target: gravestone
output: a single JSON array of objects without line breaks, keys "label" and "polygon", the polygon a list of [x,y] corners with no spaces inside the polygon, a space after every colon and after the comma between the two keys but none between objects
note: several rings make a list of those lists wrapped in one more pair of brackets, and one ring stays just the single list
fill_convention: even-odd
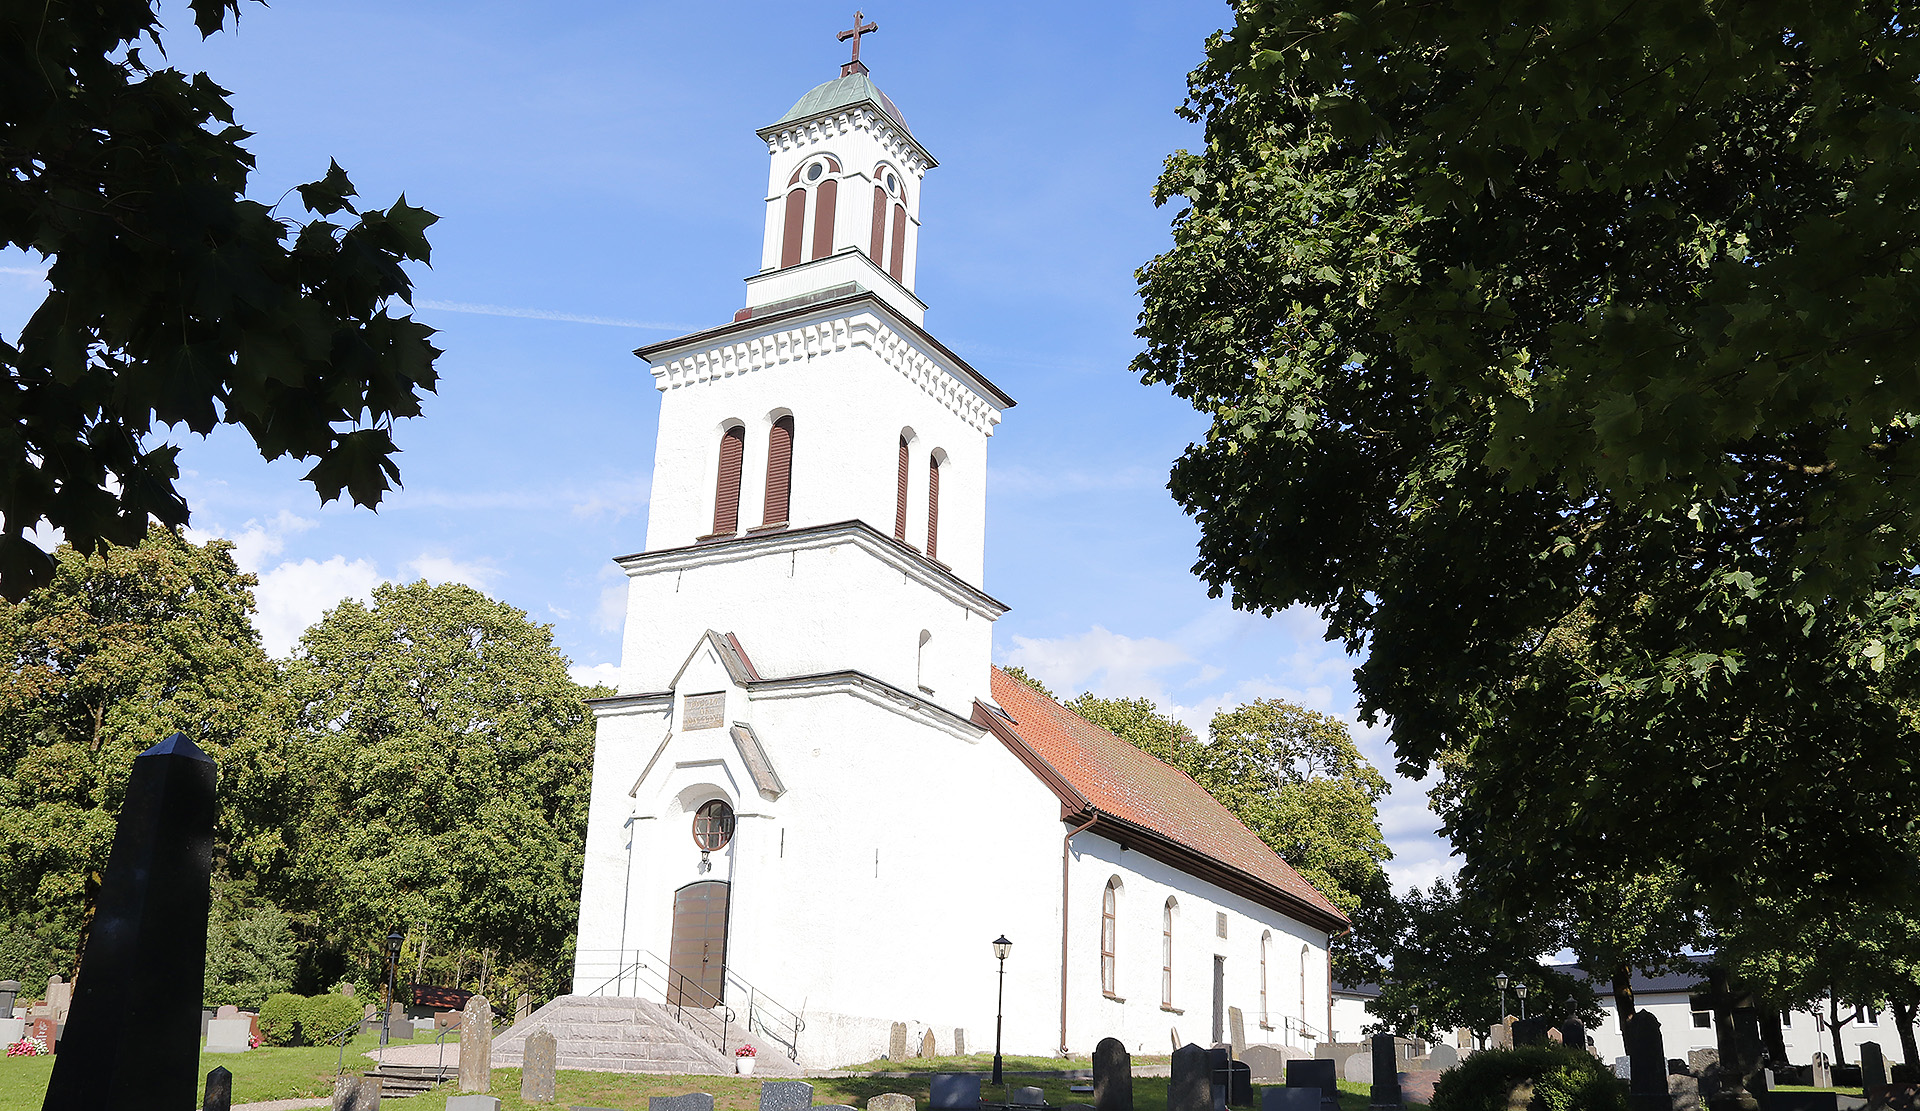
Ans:
[{"label": "gravestone", "polygon": [[49,1015],[39,1015],[27,1022],[27,1036],[43,1043],[47,1052],[54,1052],[56,1048],[57,1034],[57,1022]]},{"label": "gravestone", "polygon": [[1228,1007],[1229,1040],[1235,1059],[1241,1059],[1247,1048],[1244,1014],[1240,1007]]},{"label": "gravestone", "polygon": [[1559,1027],[1562,1043],[1569,1047],[1582,1050],[1587,1049],[1587,1036],[1584,1024],[1576,1018],[1570,1018],[1562,1022]]},{"label": "gravestone", "polygon": [[1119,1039],[1109,1037],[1101,1040],[1096,1046],[1092,1056],[1093,1104],[1097,1111],[1133,1111],[1134,1103],[1130,1053]]},{"label": "gravestone", "polygon": [[1370,1051],[1349,1056],[1343,1064],[1341,1071],[1342,1078],[1353,1083],[1371,1083],[1373,1076],[1373,1060]]},{"label": "gravestone", "polygon": [[1316,1058],[1289,1060],[1285,1066],[1286,1086],[1296,1088],[1309,1088],[1318,1090],[1323,1104],[1332,1104],[1328,1111],[1337,1111],[1339,1090],[1334,1061]]},{"label": "gravestone", "polygon": [[346,997],[350,998],[354,996],[356,990],[353,984],[349,983],[344,983],[340,985],[340,994]]},{"label": "gravestone", "polygon": [[433,1022],[435,1030],[458,1028],[461,1024],[463,1012],[457,1011],[435,1012]]},{"label": "gravestone", "polygon": [[[484,996],[476,995],[469,999],[464,1009],[460,1027],[459,1091],[463,1093],[485,1093],[490,1091],[491,1079],[491,1012]],[[707,1110],[711,1111],[711,1096]]]},{"label": "gravestone", "polygon": [[217,1019],[235,1019],[241,1017],[240,1009],[235,1005],[230,1004],[219,1007],[214,1017]]},{"label": "gravestone", "polygon": [[203,1051],[210,1053],[242,1053],[249,1051],[252,1032],[251,1023],[245,1018],[216,1018],[208,1023],[207,1041]]},{"label": "gravestone", "polygon": [[1617,1079],[1631,1081],[1631,1056],[1618,1056],[1613,1063],[1613,1073]]},{"label": "gravestone", "polygon": [[692,1093],[683,1095],[664,1097],[650,1097],[648,1103],[648,1111],[714,1111],[714,1097],[707,1093]]},{"label": "gravestone", "polygon": [[1513,1020],[1509,1018],[1495,1025],[1490,1032],[1489,1047],[1496,1049],[1508,1049],[1514,1046]]},{"label": "gravestone", "polygon": [[[885,1093],[871,1098],[866,1103],[866,1111],[915,1111],[915,1102],[912,1096],[899,1093]],[[808,1103],[800,1106],[809,1108],[811,1097],[809,1093]],[[762,1111],[767,1111],[764,1101],[764,1087],[763,1096]]]},{"label": "gravestone", "polygon": [[1832,1070],[1830,1057],[1824,1052],[1816,1052],[1812,1059],[1812,1067],[1813,1073],[1811,1086],[1818,1088],[1830,1088],[1834,1087]]},{"label": "gravestone", "polygon": [[1544,1019],[1523,1019],[1513,1023],[1512,1030],[1513,1043],[1514,1047],[1531,1046],[1540,1046],[1549,1044],[1549,1022]]},{"label": "gravestone", "polygon": [[1881,1046],[1876,1042],[1862,1042],[1859,1047],[1859,1053],[1863,1088],[1867,1090],[1887,1085],[1889,1081]]},{"label": "gravestone", "polygon": [[1700,1111],[1701,1103],[1701,1092],[1699,1080],[1691,1075],[1683,1074],[1670,1074],[1667,1079],[1669,1094],[1669,1106],[1672,1111]]},{"label": "gravestone", "polygon": [[478,1094],[469,1094],[450,1097],[446,1104],[446,1111],[500,1111],[501,1101],[496,1097]]},{"label": "gravestone", "polygon": [[1427,1059],[1430,1069],[1438,1071],[1445,1071],[1454,1067],[1460,1063],[1460,1056],[1457,1050],[1450,1046],[1443,1043],[1434,1045],[1429,1052]]},{"label": "gravestone", "polygon": [[19,1018],[0,1018],[0,1046],[8,1046],[18,1042],[26,1036],[27,1020]]},{"label": "gravestone", "polygon": [[1375,1034],[1372,1039],[1372,1052],[1373,1076],[1369,1099],[1369,1108],[1397,1108],[1403,1105],[1398,1079],[1396,1045],[1392,1034]]},{"label": "gravestone", "polygon": [[1223,1043],[1208,1047],[1208,1054],[1211,1094],[1215,1111],[1224,1111],[1229,1101],[1230,1067],[1232,1059],[1230,1046]]},{"label": "gravestone", "polygon": [[1702,1074],[1709,1065],[1717,1065],[1719,1060],[1718,1048],[1697,1048],[1689,1051],[1687,1057],[1688,1070],[1697,1077]]},{"label": "gravestone", "polygon": [[1660,1023],[1652,1012],[1642,1009],[1629,1018],[1623,1028],[1622,1034],[1629,1064],[1628,1078],[1630,1100],[1636,1111],[1666,1111],[1671,1099],[1667,1062]]},{"label": "gravestone", "polygon": [[930,1079],[930,1108],[935,1111],[977,1111],[981,1101],[981,1090],[982,1078],[976,1074],[934,1074]]},{"label": "gravestone", "polygon": [[531,994],[523,991],[515,1000],[513,1018],[516,1023],[528,1017],[532,1012]]},{"label": "gravestone", "polygon": [[376,1077],[343,1076],[335,1080],[330,1111],[378,1111],[381,1097],[381,1080]]},{"label": "gravestone", "polygon": [[907,1027],[905,1023],[895,1022],[891,1028],[888,1053],[888,1060],[898,1062],[906,1060],[908,1054]]},{"label": "gravestone", "polygon": [[1457,1049],[1472,1049],[1474,1034],[1468,1027],[1457,1027],[1455,1034],[1455,1045]]},{"label": "gravestone", "polygon": [[935,1036],[930,1028],[924,1034],[921,1040],[919,1056],[923,1058],[929,1058],[937,1056]]},{"label": "gravestone", "polygon": [[63,1023],[67,1020],[71,1008],[73,985],[67,983],[61,975],[55,974],[48,979],[45,1000],[46,1004],[53,1012],[56,1022]]},{"label": "gravestone", "polygon": [[1171,1057],[1167,1104],[1168,1111],[1211,1111],[1213,1106],[1210,1052],[1197,1045],[1189,1044],[1175,1050]]},{"label": "gravestone", "polygon": [[954,1035],[954,1047],[953,1052],[955,1056],[963,1056],[967,1055],[965,1033],[964,1028],[955,1028]]},{"label": "gravestone", "polygon": [[232,1073],[224,1067],[217,1067],[207,1073],[201,1111],[231,1111]]},{"label": "gravestone", "polygon": [[13,1013],[21,985],[18,981],[10,980],[0,981],[0,1019],[10,1019],[14,1017]]},{"label": "gravestone", "polygon": [[1179,1035],[1176,1027],[1170,1027],[1171,1046],[1172,1050],[1177,1050],[1184,1044]]},{"label": "gravestone", "polygon": [[1251,1069],[1245,1062],[1236,1060],[1229,1063],[1228,1105],[1236,1107],[1252,1107],[1254,1103],[1252,1092]]},{"label": "gravestone", "polygon": [[1248,1047],[1240,1058],[1250,1067],[1254,1081],[1261,1083],[1284,1081],[1286,1056],[1279,1048],[1267,1045],[1253,1045]]},{"label": "gravestone", "polygon": [[1010,1105],[1028,1107],[1042,1107],[1045,1103],[1044,1091],[1038,1087],[1024,1086],[1012,1089],[1008,1096],[1007,1101]]},{"label": "gravestone", "polygon": [[812,1106],[813,1094],[813,1085],[804,1081],[770,1081],[762,1082],[759,1100],[759,1111],[805,1111]]},{"label": "gravestone", "polygon": [[524,1044],[521,1089],[521,1100],[529,1102],[549,1102],[555,1097],[557,1057],[557,1043],[553,1034],[545,1030],[539,1030],[527,1037]]},{"label": "gravestone", "polygon": [[1261,1111],[1320,1111],[1321,1096],[1316,1090],[1308,1088],[1294,1088],[1278,1086],[1268,1086],[1262,1089]]},{"label": "gravestone", "polygon": [[1562,1045],[1566,1044],[1562,1032],[1558,1027],[1553,1026],[1549,1026],[1546,1031],[1546,1039],[1548,1044],[1557,1045]]},{"label": "gravestone", "polygon": [[1679,1058],[1669,1058],[1667,1062],[1667,1070],[1669,1075],[1691,1075],[1691,1071],[1686,1061]]}]

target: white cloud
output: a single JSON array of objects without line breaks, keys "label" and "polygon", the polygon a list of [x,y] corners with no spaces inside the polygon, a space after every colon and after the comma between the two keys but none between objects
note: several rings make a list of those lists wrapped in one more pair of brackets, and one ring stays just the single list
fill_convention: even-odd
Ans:
[{"label": "white cloud", "polygon": [[416,309],[447,311],[459,313],[589,324],[659,331],[689,331],[693,330],[680,325],[566,313],[545,310],[483,304],[422,299],[412,302]]},{"label": "white cloud", "polygon": [[491,594],[491,582],[501,573],[487,562],[462,562],[448,557],[423,554],[402,566],[412,576],[436,584],[455,582],[466,584],[483,593]]},{"label": "white cloud", "polygon": [[1096,625],[1083,634],[1056,638],[1013,637],[1014,648],[1006,654],[1006,661],[1027,670],[1066,698],[1085,689],[1103,696],[1136,696],[1159,691],[1164,685],[1158,674],[1192,659],[1180,646],[1154,637],[1132,638]]},{"label": "white cloud", "polygon": [[324,561],[307,560],[285,562],[259,576],[255,622],[269,655],[282,656],[290,655],[302,632],[348,597],[365,601],[384,578],[372,562],[363,559],[349,560],[337,554]]},{"label": "white cloud", "polygon": [[569,669],[570,676],[575,682],[585,686],[601,685],[618,689],[620,678],[620,666],[616,663],[602,663],[593,665],[573,664]]}]

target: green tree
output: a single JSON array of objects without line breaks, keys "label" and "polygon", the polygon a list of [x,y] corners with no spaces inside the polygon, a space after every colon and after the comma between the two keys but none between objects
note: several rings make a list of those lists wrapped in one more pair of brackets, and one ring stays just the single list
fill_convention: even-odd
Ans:
[{"label": "green tree", "polygon": [[1049,699],[1056,699],[1054,693],[1042,682],[1036,677],[1029,674],[1024,668],[1017,666],[1007,666],[999,669],[1011,678],[1028,686]]},{"label": "green tree", "polygon": [[317,984],[377,967],[387,932],[429,922],[436,947],[487,947],[501,963],[530,957],[558,976],[576,923],[594,729],[584,698],[596,692],[573,684],[548,628],[462,584],[376,587],[371,606],[345,601],[306,632],[286,671],[300,726],[287,759],[305,793],[292,835],[295,877],[325,957],[313,971]]},{"label": "green tree", "polygon": [[298,942],[287,914],[269,904],[247,909],[217,901],[209,926],[202,1006],[213,1007],[228,1005],[257,1007],[270,996],[288,991],[295,977]]},{"label": "green tree", "polygon": [[1883,666],[1911,650],[1916,550],[1913,336],[1920,323],[1920,157],[1902,122],[1920,97],[1920,53],[1895,9],[1677,0],[1376,5],[1360,15],[1328,0],[1252,0],[1209,46],[1184,111],[1206,127],[1206,147],[1170,157],[1155,197],[1180,202],[1171,249],[1143,268],[1140,374],[1211,414],[1213,427],[1175,464],[1170,489],[1201,526],[1198,574],[1244,609],[1313,605],[1352,652],[1364,719],[1390,720],[1402,770],[1417,776],[1447,752],[1461,761],[1443,819],[1467,866],[1497,900],[1571,891],[1583,876],[1656,876],[1675,866],[1721,916],[1782,876],[1806,877],[1834,899],[1913,883],[1900,832],[1918,820],[1914,732],[1878,694]]},{"label": "green tree", "polygon": [[[253,163],[224,91],[206,76],[147,66],[141,52],[162,53],[159,18],[151,0],[51,1],[0,7],[0,243],[49,259],[50,294],[0,356],[8,381],[0,399],[0,591],[13,601],[54,574],[54,560],[25,537],[43,521],[88,553],[103,539],[133,547],[146,535],[149,517],[177,527],[188,519],[172,445],[151,443],[157,424],[207,435],[219,422],[243,426],[264,457],[315,460],[306,477],[326,501],[343,494],[372,507],[398,476],[390,423],[420,413],[420,391],[435,387],[433,329],[387,310],[412,294],[403,263],[429,259],[425,230],[437,217],[405,203],[355,213],[348,176],[336,165],[297,192],[313,219],[300,223],[244,196]],[[239,0],[191,0],[197,29],[208,37],[239,13]]]},{"label": "green tree", "polygon": [[1089,692],[1084,693],[1063,705],[1089,721],[1106,729],[1144,751],[1176,767],[1182,766],[1178,753],[1183,746],[1189,747],[1196,743],[1191,734],[1168,715],[1162,714],[1151,700],[1146,698],[1100,698]]},{"label": "green tree", "polygon": [[173,732],[187,733],[219,766],[221,803],[215,863],[217,873],[265,871],[285,862],[279,803],[283,788],[276,744],[285,718],[276,672],[251,624],[253,577],[239,573],[225,540],[198,547],[155,525],[137,547],[106,546],[90,557],[63,545],[51,581],[19,603],[0,604],[0,923],[0,935],[17,930],[61,954],[56,971],[75,972],[134,757]]}]

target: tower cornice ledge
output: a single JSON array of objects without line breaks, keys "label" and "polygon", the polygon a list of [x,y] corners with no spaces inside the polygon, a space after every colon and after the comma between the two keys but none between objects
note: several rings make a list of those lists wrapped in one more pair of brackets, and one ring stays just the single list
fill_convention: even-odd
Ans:
[{"label": "tower cornice ledge", "polygon": [[969,583],[939,563],[857,519],[621,556],[614,561],[631,577],[758,558],[774,554],[832,547],[851,543],[875,559],[951,601],[989,620],[995,620],[1011,608]]}]

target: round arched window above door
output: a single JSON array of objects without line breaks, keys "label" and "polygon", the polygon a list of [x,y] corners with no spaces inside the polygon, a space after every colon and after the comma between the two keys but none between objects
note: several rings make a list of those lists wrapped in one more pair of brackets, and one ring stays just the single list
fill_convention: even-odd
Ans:
[{"label": "round arched window above door", "polygon": [[735,814],[733,809],[725,800],[715,799],[700,806],[696,812],[693,824],[693,837],[698,847],[704,851],[714,851],[724,848],[730,841],[735,829]]}]

